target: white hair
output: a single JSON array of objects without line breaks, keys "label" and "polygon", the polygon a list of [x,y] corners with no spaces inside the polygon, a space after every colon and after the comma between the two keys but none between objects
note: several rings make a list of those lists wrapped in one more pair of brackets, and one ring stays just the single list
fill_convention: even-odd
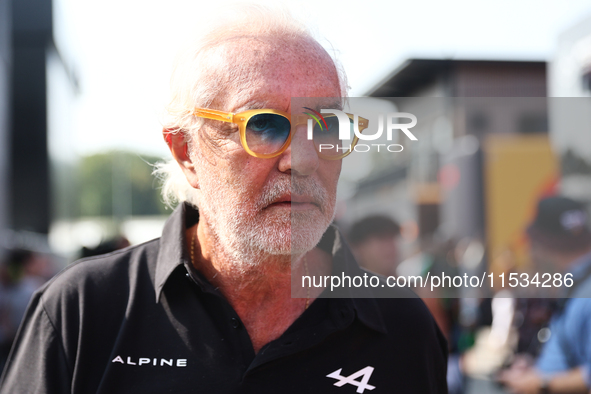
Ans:
[{"label": "white hair", "polygon": [[[232,72],[232,70],[215,70],[208,62],[211,58],[211,50],[232,39],[246,35],[292,39],[306,39],[318,42],[310,30],[302,23],[297,20],[285,9],[273,9],[259,5],[243,5],[233,6],[233,13],[224,12],[223,18],[209,24],[200,38],[179,54],[176,59],[171,79],[171,100],[166,107],[162,123],[165,130],[172,134],[182,133],[187,141],[203,125],[203,119],[194,116],[193,112],[196,107],[207,108],[224,88],[224,73]],[[162,182],[161,191],[164,203],[171,208],[177,203],[185,201],[197,206],[198,202],[196,190],[190,185],[177,162],[172,158],[169,162],[156,163],[153,173]],[[347,96],[348,87],[344,70],[333,54],[332,58],[339,78],[341,93],[343,97]]]}]

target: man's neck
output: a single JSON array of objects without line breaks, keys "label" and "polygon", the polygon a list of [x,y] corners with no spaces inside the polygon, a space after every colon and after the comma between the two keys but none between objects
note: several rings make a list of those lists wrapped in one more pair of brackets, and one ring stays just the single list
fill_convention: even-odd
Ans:
[{"label": "man's neck", "polygon": [[[259,351],[265,344],[277,338],[302,314],[305,309],[322,290],[318,288],[308,289],[301,289],[301,276],[306,275],[329,275],[331,268],[331,257],[326,253],[316,249],[303,256],[295,256],[292,273],[292,255],[257,257],[256,263],[234,261],[235,257],[229,255],[205,226],[197,225],[187,230],[188,247],[193,246],[193,264],[208,280],[212,285],[218,288],[242,320],[250,336],[255,352]],[[292,282],[294,286],[294,295],[302,298],[292,298]]]}]

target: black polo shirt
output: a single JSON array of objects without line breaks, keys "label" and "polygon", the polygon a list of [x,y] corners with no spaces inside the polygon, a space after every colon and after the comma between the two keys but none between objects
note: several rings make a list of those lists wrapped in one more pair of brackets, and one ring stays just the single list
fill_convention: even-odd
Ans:
[{"label": "black polo shirt", "polygon": [[[67,267],[34,295],[20,329],[0,384],[0,393],[341,393],[446,393],[446,342],[420,298],[393,299],[343,298],[317,299],[280,338],[268,344],[255,354],[247,332],[236,313],[223,296],[192,267],[186,251],[184,229],[198,221],[197,211],[182,203],[167,221],[161,238],[106,255],[82,260]],[[330,227],[321,244],[332,248],[334,266],[345,266],[350,272],[363,274],[336,230]]]}]

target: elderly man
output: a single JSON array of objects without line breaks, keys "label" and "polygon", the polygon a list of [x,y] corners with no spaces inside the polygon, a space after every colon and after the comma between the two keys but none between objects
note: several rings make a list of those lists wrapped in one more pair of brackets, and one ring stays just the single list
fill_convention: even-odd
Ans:
[{"label": "elderly man", "polygon": [[320,298],[321,289],[294,287],[300,297],[292,298],[292,279],[308,275],[326,275],[343,269],[363,275],[336,229],[330,226],[335,212],[335,198],[342,157],[318,154],[313,140],[306,139],[305,120],[298,124],[302,108],[291,108],[292,97],[302,97],[313,110],[338,106],[346,85],[329,54],[298,24],[259,9],[249,10],[239,19],[215,27],[182,59],[172,79],[173,96],[163,134],[176,162],[161,169],[165,174],[164,193],[183,201],[167,221],[160,239],[100,257],[83,260],[67,268],[33,298],[0,388],[1,393],[120,393],[143,392],[169,393],[284,392],[361,393],[366,392],[429,393],[446,392],[446,343],[420,299]]}]

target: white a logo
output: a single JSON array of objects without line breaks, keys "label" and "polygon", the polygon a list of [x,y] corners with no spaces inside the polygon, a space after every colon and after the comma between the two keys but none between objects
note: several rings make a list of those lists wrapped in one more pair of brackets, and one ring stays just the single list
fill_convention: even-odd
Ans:
[{"label": "white a logo", "polygon": [[[374,370],[374,367],[368,366],[346,377],[341,375],[342,368],[339,369],[325,376],[327,377],[339,380],[333,385],[340,387],[346,384],[357,386],[356,393],[363,393],[365,389],[370,390],[375,389],[375,386],[367,384]],[[355,380],[362,375],[364,377],[359,381]]]}]

